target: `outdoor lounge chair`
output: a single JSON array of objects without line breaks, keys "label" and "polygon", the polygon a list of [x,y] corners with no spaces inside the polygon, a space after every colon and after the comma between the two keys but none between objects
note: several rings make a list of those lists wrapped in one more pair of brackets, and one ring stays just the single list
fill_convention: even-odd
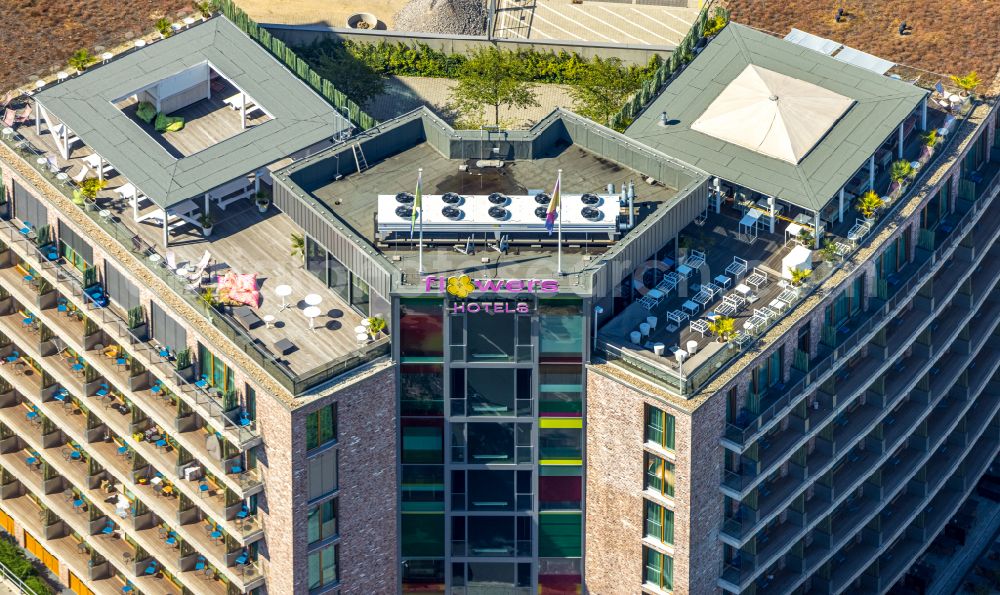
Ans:
[{"label": "outdoor lounge chair", "polygon": [[209,251],[206,250],[201,259],[196,266],[192,274],[188,276],[189,281],[199,282],[201,279],[209,263],[211,257]]},{"label": "outdoor lounge chair", "polygon": [[754,267],[753,272],[746,280],[746,284],[754,287],[754,289],[759,290],[761,286],[767,284],[768,279],[767,272],[757,267]]},{"label": "outdoor lounge chair", "polygon": [[697,270],[705,263],[706,257],[705,253],[692,249],[684,263],[684,264],[693,269]]},{"label": "outdoor lounge chair", "polygon": [[73,181],[79,184],[86,178],[90,171],[88,164],[83,163],[79,172],[72,177]]},{"label": "outdoor lounge chair", "polygon": [[871,222],[864,219],[856,219],[856,223],[851,228],[848,233],[848,240],[856,243],[867,234],[871,227]]},{"label": "outdoor lounge chair", "polygon": [[243,328],[248,331],[250,330],[262,322],[262,320],[247,306],[241,306],[234,309],[233,312],[234,317]]},{"label": "outdoor lounge chair", "polygon": [[5,109],[2,122],[3,127],[8,128],[12,128],[15,122],[16,114],[15,110],[7,108],[9,109]]},{"label": "outdoor lounge chair", "polygon": [[690,332],[699,332],[704,339],[705,333],[709,330],[708,323],[704,319],[696,319],[690,321]]},{"label": "outdoor lounge chair", "polygon": [[724,301],[722,304],[718,305],[715,309],[715,313],[719,315],[724,316],[731,317],[736,314],[737,310],[735,306],[730,303]]},{"label": "outdoor lounge chair", "polygon": [[666,293],[668,293],[676,288],[679,283],[680,279],[679,275],[675,272],[671,271],[665,275],[663,279],[659,283],[656,288]]},{"label": "outdoor lounge chair", "polygon": [[175,271],[178,267],[177,266],[176,258],[175,254],[173,250],[167,250],[166,255],[166,262],[167,266],[171,271]]},{"label": "outdoor lounge chair", "polygon": [[738,279],[746,273],[748,269],[746,260],[734,256],[732,263],[726,268],[726,273],[734,277],[734,279]]},{"label": "outdoor lounge chair", "polygon": [[31,118],[33,107],[29,104],[21,113],[16,115],[14,122],[16,124],[22,124],[26,123],[31,120]]},{"label": "outdoor lounge chair", "polygon": [[695,302],[703,307],[712,299],[713,293],[711,290],[702,287],[696,295],[691,299]]},{"label": "outdoor lounge chair", "polygon": [[690,319],[689,315],[681,310],[675,310],[667,313],[667,317],[670,321],[678,326],[685,321]]}]

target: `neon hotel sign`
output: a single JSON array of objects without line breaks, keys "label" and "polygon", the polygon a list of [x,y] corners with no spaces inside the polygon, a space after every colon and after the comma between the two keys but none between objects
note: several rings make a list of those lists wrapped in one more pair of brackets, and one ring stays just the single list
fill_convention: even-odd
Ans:
[{"label": "neon hotel sign", "polygon": [[465,299],[475,293],[558,293],[558,281],[550,279],[471,279],[467,274],[457,277],[445,277],[429,276],[425,278],[425,293],[447,293],[452,297],[451,306],[451,313],[468,312],[472,313],[485,312],[492,314],[509,313],[530,313],[530,306],[528,302],[493,301],[472,301]]}]

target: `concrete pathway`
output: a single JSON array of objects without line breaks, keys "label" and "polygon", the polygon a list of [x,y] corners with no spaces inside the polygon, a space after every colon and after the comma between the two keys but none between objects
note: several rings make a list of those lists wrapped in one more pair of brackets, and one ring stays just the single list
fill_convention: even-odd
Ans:
[{"label": "concrete pathway", "polygon": [[[456,83],[450,79],[419,77],[391,77],[387,80],[385,93],[366,102],[365,108],[368,113],[378,120],[383,121],[406,113],[426,103],[429,108],[451,125],[458,120],[469,122],[476,119],[456,114],[447,109],[447,104],[451,98],[451,91]],[[501,124],[514,129],[528,128],[557,107],[572,108],[573,101],[569,94],[569,87],[564,85],[546,84],[539,84],[534,87],[539,106],[530,108],[515,110],[501,109],[500,114]],[[493,125],[493,116],[491,107],[484,123]]]},{"label": "concrete pathway", "polygon": [[542,40],[562,40],[639,45],[672,46],[681,42],[699,12],[694,8],[656,6],[614,2],[601,2],[586,0],[581,4],[575,4],[570,0],[498,0],[494,29],[496,37]]}]

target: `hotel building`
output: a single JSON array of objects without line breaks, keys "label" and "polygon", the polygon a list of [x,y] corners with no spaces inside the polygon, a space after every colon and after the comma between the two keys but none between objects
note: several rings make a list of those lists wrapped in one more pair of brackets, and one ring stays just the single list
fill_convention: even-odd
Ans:
[{"label": "hotel building", "polygon": [[[943,109],[933,93],[849,52],[841,58],[732,24],[708,43],[622,135],[560,109],[525,131],[456,131],[424,108],[361,133],[227,20],[216,18],[32,95],[30,119],[2,135],[0,162],[4,191],[0,265],[0,522],[76,592],[363,593],[710,593],[887,591],[905,574],[995,458],[1000,442],[996,269],[1000,156],[995,89]],[[160,133],[149,111],[185,118],[183,130]],[[856,198],[872,188],[881,199],[875,213],[858,213]],[[80,188],[87,177],[109,181],[93,201]],[[895,183],[888,177],[900,161],[912,171]],[[545,223],[553,201],[560,207],[550,233]]]}]

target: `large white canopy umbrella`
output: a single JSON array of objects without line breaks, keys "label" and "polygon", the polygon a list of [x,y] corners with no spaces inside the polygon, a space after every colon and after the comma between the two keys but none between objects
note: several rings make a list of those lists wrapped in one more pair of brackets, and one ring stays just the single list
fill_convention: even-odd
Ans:
[{"label": "large white canopy umbrella", "polygon": [[813,84],[754,65],[748,65],[718,96],[692,125],[692,129],[765,155],[797,165],[854,103],[852,99]]}]

